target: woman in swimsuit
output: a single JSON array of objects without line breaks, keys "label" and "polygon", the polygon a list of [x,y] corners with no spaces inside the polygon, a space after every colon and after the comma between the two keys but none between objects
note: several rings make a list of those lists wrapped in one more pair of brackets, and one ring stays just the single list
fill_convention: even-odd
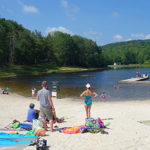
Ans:
[{"label": "woman in swimsuit", "polygon": [[86,89],[80,96],[80,97],[84,97],[85,100],[84,101],[85,104],[84,105],[86,113],[87,118],[91,117],[90,116],[90,112],[92,104],[92,98],[91,100],[92,96],[95,97],[99,96],[98,95],[98,94],[92,91],[91,92],[90,85],[88,82],[86,85]]}]

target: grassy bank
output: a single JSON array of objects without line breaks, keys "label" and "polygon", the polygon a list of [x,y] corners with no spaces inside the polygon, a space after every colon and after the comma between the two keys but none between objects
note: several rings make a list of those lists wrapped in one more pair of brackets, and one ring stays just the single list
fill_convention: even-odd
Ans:
[{"label": "grassy bank", "polygon": [[89,68],[73,67],[61,67],[57,66],[47,63],[46,64],[42,64],[26,66],[22,65],[21,66],[19,65],[0,66],[0,78],[5,77],[21,76],[26,75],[35,75],[46,74],[55,73],[70,72],[74,72],[89,71],[100,70],[100,68]]},{"label": "grassy bank", "polygon": [[127,65],[110,65],[107,67],[112,68],[150,68],[150,64],[131,64]]}]

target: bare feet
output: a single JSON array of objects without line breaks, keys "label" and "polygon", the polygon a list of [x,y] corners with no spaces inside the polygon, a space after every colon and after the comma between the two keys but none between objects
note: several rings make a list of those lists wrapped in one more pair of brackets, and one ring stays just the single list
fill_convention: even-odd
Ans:
[{"label": "bare feet", "polygon": [[54,129],[49,130],[52,132],[53,132],[57,131]]}]

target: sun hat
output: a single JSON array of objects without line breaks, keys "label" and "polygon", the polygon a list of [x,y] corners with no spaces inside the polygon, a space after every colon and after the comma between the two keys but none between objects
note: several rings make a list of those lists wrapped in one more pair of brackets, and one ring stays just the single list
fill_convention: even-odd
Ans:
[{"label": "sun hat", "polygon": [[87,83],[86,86],[86,88],[90,88],[91,87],[89,83]]}]

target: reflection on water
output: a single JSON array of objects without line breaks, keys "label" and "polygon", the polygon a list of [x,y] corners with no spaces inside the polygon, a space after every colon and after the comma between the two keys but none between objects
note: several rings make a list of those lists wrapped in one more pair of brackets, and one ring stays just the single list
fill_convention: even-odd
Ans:
[{"label": "reflection on water", "polygon": [[141,74],[146,73],[150,75],[150,69],[146,68],[134,68],[130,69],[124,69],[108,70],[100,71],[73,73],[52,74],[48,75],[33,76],[17,77],[9,78],[0,80],[0,87],[6,88],[10,86],[11,92],[15,92],[21,95],[27,96],[31,96],[31,91],[32,87],[35,87],[38,91],[41,87],[41,82],[44,80],[48,81],[49,87],[50,90],[52,86],[52,81],[57,81],[59,82],[60,90],[58,91],[58,95],[60,98],[67,97],[79,97],[81,93],[85,88],[85,84],[88,82],[92,84],[91,85],[98,94],[102,94],[100,93],[105,92],[112,97],[108,98],[108,100],[134,99],[149,99],[150,97],[150,86],[148,85],[135,85],[125,84],[117,85],[117,89],[114,89],[114,84],[115,84],[119,81],[128,78],[135,77],[135,74],[138,70]]},{"label": "reflection on water", "polygon": [[116,79],[120,79],[120,80],[128,78],[129,77],[121,76],[114,76],[116,77],[112,76],[108,76],[108,78]]}]

